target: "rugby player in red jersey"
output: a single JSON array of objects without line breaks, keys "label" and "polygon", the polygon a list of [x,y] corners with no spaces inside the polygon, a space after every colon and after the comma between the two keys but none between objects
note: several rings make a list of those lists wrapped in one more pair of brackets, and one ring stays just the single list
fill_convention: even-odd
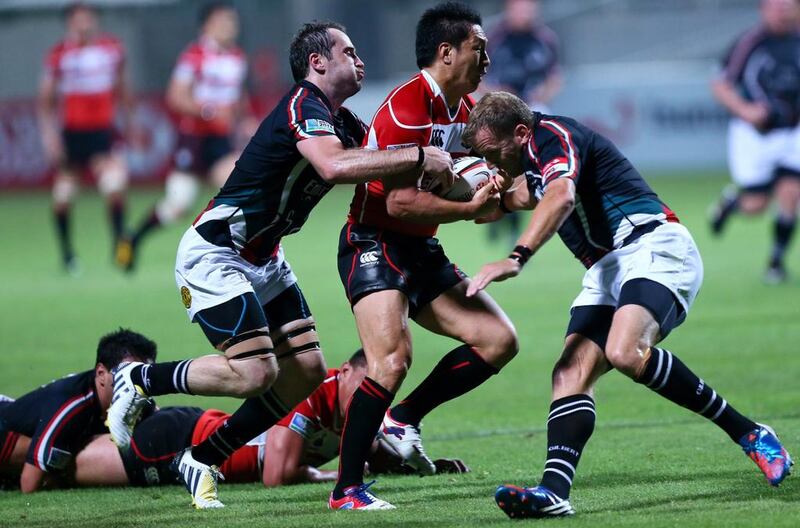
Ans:
[{"label": "rugby player in red jersey", "polygon": [[174,168],[167,178],[165,185],[165,195],[142,222],[130,237],[123,240],[117,253],[117,264],[130,272],[135,264],[136,253],[143,238],[157,228],[169,224],[182,217],[193,207],[204,177],[216,189],[222,188],[236,161],[233,136],[245,128],[255,129],[254,119],[249,116],[249,104],[244,86],[247,69],[247,61],[244,51],[235,44],[239,33],[238,14],[232,5],[222,2],[215,2],[203,7],[200,18],[200,36],[185,49],[178,59],[166,95],[167,104],[178,116],[179,139],[174,158]]},{"label": "rugby player in red jersey", "polygon": [[225,184],[187,230],[179,244],[174,276],[190,321],[198,324],[213,347],[224,354],[150,365],[132,363],[120,367],[114,375],[115,398],[109,410],[109,430],[116,444],[123,450],[130,449],[130,433],[149,397],[179,392],[203,395],[227,395],[246,399],[243,404],[204,441],[176,456],[175,463],[197,508],[220,508],[217,484],[220,466],[234,451],[281,419],[323,381],[326,371],[313,316],[281,245],[282,238],[299,232],[320,200],[338,183],[359,183],[421,169],[451,184],[453,176],[451,154],[430,146],[379,152],[357,148],[363,142],[366,126],[342,104],[360,89],[365,67],[343,27],[333,22],[304,24],[290,45],[290,62],[296,83],[258,127]]},{"label": "rugby player in red jersey", "polygon": [[[420,437],[420,420],[434,408],[473,389],[498,372],[519,350],[514,326],[500,308],[487,294],[466,298],[468,280],[447,257],[435,236],[438,224],[478,218],[498,208],[497,190],[511,182],[499,179],[477,191],[470,202],[452,202],[420,189],[419,171],[409,171],[404,178],[384,179],[358,185],[347,222],[342,231],[339,248],[339,273],[351,305],[368,363],[368,375],[352,398],[342,436],[339,477],[328,502],[331,509],[389,509],[395,507],[371,494],[363,482],[363,465],[376,432],[411,466],[424,475],[434,473],[436,468],[423,449]],[[432,145],[456,155],[469,153],[460,139],[474,101],[467,95],[476,90],[489,64],[480,16],[470,8],[451,1],[425,11],[417,25],[416,56],[421,72],[391,92],[374,117],[367,138],[368,149],[389,150],[415,145]],[[406,398],[389,410],[411,363],[411,337],[408,318],[431,332],[453,338],[461,344],[444,356],[428,377]]]},{"label": "rugby player in red jersey", "polygon": [[123,235],[124,228],[125,196],[128,176],[124,157],[114,149],[114,121],[118,101],[128,114],[126,121],[130,124],[131,103],[124,75],[125,53],[122,43],[114,36],[101,32],[96,11],[85,4],[77,3],[69,6],[65,12],[66,34],[64,39],[50,50],[45,61],[44,73],[39,88],[39,118],[42,141],[48,160],[57,168],[52,191],[53,209],[63,264],[68,273],[76,273],[78,269],[70,232],[70,209],[79,189],[80,177],[85,170],[93,173],[99,190],[107,202],[115,247]]}]

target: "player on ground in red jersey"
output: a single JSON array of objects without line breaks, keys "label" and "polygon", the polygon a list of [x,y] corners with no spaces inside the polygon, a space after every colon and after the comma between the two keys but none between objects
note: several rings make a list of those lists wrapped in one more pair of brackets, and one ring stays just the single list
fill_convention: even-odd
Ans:
[{"label": "player on ground in red jersey", "polygon": [[[376,431],[410,465],[423,474],[435,473],[435,466],[422,448],[419,426],[421,418],[434,408],[477,387],[511,360],[518,350],[515,328],[500,308],[487,294],[468,299],[465,294],[469,281],[447,257],[435,236],[438,224],[480,217],[498,208],[496,190],[509,182],[499,180],[480,189],[470,202],[450,202],[419,188],[425,184],[416,170],[399,179],[376,181],[358,185],[347,223],[342,230],[339,249],[339,272],[354,313],[368,363],[368,375],[352,397],[342,435],[339,478],[328,502],[332,509],[390,509],[394,506],[372,495],[363,483],[363,465]],[[425,12],[417,27],[416,45],[417,63],[422,71],[390,94],[374,117],[367,139],[369,148],[387,150],[415,145],[432,145],[456,155],[469,153],[460,139],[473,103],[468,94],[475,91],[489,64],[480,16],[468,7],[449,1]],[[390,405],[404,378],[411,361],[411,337],[408,318],[432,332],[453,338],[461,344],[445,355],[431,373],[410,395],[389,411]]]},{"label": "player on ground in red jersey", "polygon": [[76,273],[78,269],[70,235],[70,207],[78,191],[81,174],[89,169],[96,178],[99,191],[107,201],[115,245],[124,232],[124,198],[127,185],[127,169],[124,159],[113,147],[115,133],[113,129],[117,100],[130,113],[131,105],[124,77],[125,52],[121,42],[113,36],[100,32],[97,14],[93,8],[77,2],[65,10],[66,38],[51,49],[45,61],[44,74],[39,87],[39,111],[42,142],[48,159],[57,169],[53,187],[53,206],[63,265],[68,272]]}]

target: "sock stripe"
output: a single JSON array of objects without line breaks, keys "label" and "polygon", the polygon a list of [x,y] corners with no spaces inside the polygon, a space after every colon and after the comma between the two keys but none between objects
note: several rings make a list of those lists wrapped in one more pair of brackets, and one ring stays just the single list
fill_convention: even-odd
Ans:
[{"label": "sock stripe", "polygon": [[568,462],[562,459],[553,458],[546,460],[545,466],[546,466],[551,463],[557,463],[566,466],[571,472],[573,476],[576,470],[574,466]]},{"label": "sock stripe", "polygon": [[[596,416],[595,410],[593,406],[587,406],[585,407],[581,407],[562,412],[562,413],[550,417],[547,422],[548,424],[552,421],[563,417],[576,412],[583,411],[588,411]],[[586,403],[585,401],[581,403]]]},{"label": "sock stripe", "polygon": [[572,480],[567,474],[560,470],[553,468],[545,468],[544,473],[550,472],[555,473],[561,476],[568,482],[571,487],[572,484]]},{"label": "sock stripe", "polygon": [[277,396],[271,389],[262,395],[264,399],[270,403],[273,408],[279,410],[279,418],[281,418],[287,414],[292,410],[286,406]]},{"label": "sock stripe", "polygon": [[719,409],[709,420],[714,421],[722,414],[723,410],[727,407],[727,401],[724,399],[722,399],[722,403]]},{"label": "sock stripe", "polygon": [[659,391],[664,387],[668,380],[671,372],[673,362],[673,358],[672,354],[668,351],[664,351],[664,353],[667,357],[667,362],[664,376],[662,382],[653,390]]},{"label": "sock stripe", "polygon": [[700,410],[698,414],[704,415],[711,407],[714,402],[715,402],[717,398],[717,394],[715,390],[712,389],[712,392],[711,397],[709,401],[702,410]]},{"label": "sock stripe", "polygon": [[279,419],[288,413],[280,414],[280,410],[275,408],[273,403],[267,400],[266,395],[267,394],[263,394],[258,398],[264,408],[273,415]]},{"label": "sock stripe", "polygon": [[152,366],[148,364],[144,364],[146,365],[142,365],[140,372],[140,376],[142,380],[144,387],[145,392],[149,392],[150,388],[149,371]]},{"label": "sock stripe", "polygon": [[216,450],[227,458],[234,451],[228,443],[219,435],[218,431],[208,437],[208,442],[213,445]]},{"label": "sock stripe", "polygon": [[552,417],[556,413],[566,408],[580,404],[587,404],[594,408],[594,402],[590,399],[580,399],[573,402],[561,405],[556,408],[551,410],[548,417]]},{"label": "sock stripe", "polygon": [[185,368],[183,372],[183,376],[182,383],[187,394],[192,394],[189,388],[188,383],[188,373],[189,367],[193,360],[188,360]]},{"label": "sock stripe", "polygon": [[658,357],[656,369],[654,374],[650,381],[646,383],[646,386],[650,387],[656,380],[659,376],[661,371],[662,366],[663,358],[662,350],[656,347],[651,347],[651,351],[657,352]]}]

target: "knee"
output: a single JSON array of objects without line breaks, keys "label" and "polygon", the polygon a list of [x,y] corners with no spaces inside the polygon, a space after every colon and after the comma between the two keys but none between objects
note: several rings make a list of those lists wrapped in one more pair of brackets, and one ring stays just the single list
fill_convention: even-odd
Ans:
[{"label": "knee", "polygon": [[277,379],[279,374],[279,367],[276,360],[272,355],[265,358],[255,358],[243,360],[231,360],[234,361],[239,361],[244,364],[233,367],[239,375],[233,385],[232,390],[233,396],[244,398],[254,397],[264,393],[268,389],[272,386]]},{"label": "knee", "polygon": [[378,381],[386,387],[399,385],[405,378],[411,364],[411,352],[405,347],[401,347],[386,356],[376,366]]},{"label": "knee", "polygon": [[318,352],[305,363],[303,371],[307,387],[311,388],[312,390],[319,386],[325,379],[327,375],[327,365],[321,352]]},{"label": "knee", "polygon": [[513,324],[509,321],[498,321],[496,324],[489,328],[484,329],[484,338],[483,343],[474,346],[479,355],[488,363],[499,369],[503,367],[515,357],[519,351],[519,343],[517,334]]},{"label": "knee", "polygon": [[635,379],[643,368],[645,352],[649,349],[648,344],[641,342],[629,344],[609,344],[606,348],[605,354],[608,361],[612,367],[630,377]]}]

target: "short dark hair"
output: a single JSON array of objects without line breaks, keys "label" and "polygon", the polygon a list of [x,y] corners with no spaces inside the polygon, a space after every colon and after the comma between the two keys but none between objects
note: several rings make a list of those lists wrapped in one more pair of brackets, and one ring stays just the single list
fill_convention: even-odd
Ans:
[{"label": "short dark hair", "polygon": [[462,135],[462,141],[471,146],[478,131],[484,128],[489,129],[496,138],[506,138],[513,134],[515,127],[519,124],[524,124],[532,129],[535,124],[535,117],[533,112],[524,101],[511,93],[499,91],[484,95],[470,112],[469,121]]},{"label": "short dark hair", "polygon": [[214,14],[221,10],[235,10],[234,6],[230,2],[222,1],[215,1],[204,4],[201,8],[198,17],[198,22],[202,28]]},{"label": "short dark hair", "polygon": [[303,25],[293,38],[289,48],[291,69],[295,83],[302,80],[309,74],[309,56],[313,53],[318,53],[329,59],[333,58],[331,51],[335,43],[327,30],[336,29],[345,33],[345,27],[338,23],[330,21],[315,21]]},{"label": "short dark hair", "polygon": [[125,328],[119,328],[118,330],[108,333],[99,340],[97,348],[96,364],[101,364],[110,370],[118,366],[127,356],[146,363],[151,363],[156,360],[157,352],[157,344],[141,334]]},{"label": "short dark hair", "polygon": [[351,365],[356,368],[367,368],[367,362],[364,350],[360,348],[349,358],[347,362]]},{"label": "short dark hair", "polygon": [[480,14],[470,7],[460,3],[447,1],[425,11],[417,24],[416,33],[416,61],[419,68],[429,67],[434,63],[439,45],[446,42],[456,47],[460,46],[467,38],[473,25],[482,25],[482,20]]}]

